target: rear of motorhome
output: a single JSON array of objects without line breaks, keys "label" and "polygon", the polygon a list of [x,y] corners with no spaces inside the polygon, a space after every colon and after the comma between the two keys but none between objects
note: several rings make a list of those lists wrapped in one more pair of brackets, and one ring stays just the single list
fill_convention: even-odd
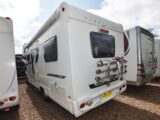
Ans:
[{"label": "rear of motorhome", "polygon": [[126,62],[123,57],[123,29],[122,25],[115,23],[92,14],[67,4],[68,3],[62,3],[58,9],[51,16],[27,45],[24,49],[28,63],[26,72],[28,78],[28,82],[37,88],[42,92],[44,96],[50,98],[59,104],[71,113],[77,117],[98,106],[112,99],[120,94],[126,90],[126,81],[123,80],[123,76],[126,72]]},{"label": "rear of motorhome", "polygon": [[17,75],[16,71],[15,58],[14,41],[13,32],[13,26],[12,21],[11,19],[7,17],[7,18],[0,17],[0,42],[1,40],[0,47],[0,75],[1,73],[0,82],[0,110],[4,110],[7,111],[11,108],[18,105],[19,98],[18,91]]},{"label": "rear of motorhome", "polygon": [[159,78],[160,76],[160,40],[159,39],[155,39],[155,51],[156,61],[157,65],[156,63],[157,66],[156,67],[155,78]]},{"label": "rear of motorhome", "polygon": [[127,63],[128,67],[128,71],[126,75],[125,74],[125,79],[127,82],[127,84],[132,85],[140,86],[144,85],[149,82],[154,78],[155,68],[155,60],[154,41],[154,37],[152,33],[151,33],[147,30],[141,27],[137,26],[138,27],[135,27],[125,31],[124,38],[124,50],[125,58],[128,62]]}]

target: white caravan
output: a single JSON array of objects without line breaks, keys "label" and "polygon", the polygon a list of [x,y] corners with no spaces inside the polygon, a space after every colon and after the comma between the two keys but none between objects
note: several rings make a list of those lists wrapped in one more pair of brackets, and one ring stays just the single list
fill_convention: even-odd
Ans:
[{"label": "white caravan", "polygon": [[0,42],[1,40],[0,47],[0,75],[0,110],[4,110],[6,111],[10,110],[11,107],[19,105],[18,104],[19,99],[18,88],[17,75],[15,61],[15,57],[14,42],[13,31],[13,27],[12,20],[9,18],[8,17],[4,18],[0,17]]},{"label": "white caravan", "polygon": [[123,54],[123,29],[122,25],[118,24],[112,22],[77,8],[72,6],[65,3],[62,3],[60,6],[46,22],[25,48],[27,56],[28,63],[27,72],[28,82],[39,89],[43,93],[45,97],[47,96],[59,104],[71,113],[77,117],[117,96],[121,93],[126,90],[126,81],[123,80],[123,75],[126,71],[126,61],[122,58]]},{"label": "white caravan", "polygon": [[132,85],[140,86],[144,85],[149,82],[154,78],[155,68],[155,60],[154,41],[154,37],[152,33],[151,33],[147,30],[141,27],[137,26],[135,27],[125,31],[124,38],[124,50],[125,58],[127,61],[128,68],[127,69],[128,72],[127,73],[125,76],[125,80],[127,81],[127,84]]},{"label": "white caravan", "polygon": [[155,50],[156,62],[157,64],[155,65],[157,65],[155,74],[155,78],[159,78],[160,76],[160,40],[156,39],[155,40]]}]

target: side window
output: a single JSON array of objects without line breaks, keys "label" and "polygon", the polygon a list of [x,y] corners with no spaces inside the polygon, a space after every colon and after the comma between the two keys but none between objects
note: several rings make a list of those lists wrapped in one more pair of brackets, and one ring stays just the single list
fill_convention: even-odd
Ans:
[{"label": "side window", "polygon": [[35,54],[31,53],[31,61],[33,64],[34,60],[34,55]]},{"label": "side window", "polygon": [[35,51],[35,63],[37,63],[39,58],[39,48],[36,48]]},{"label": "side window", "polygon": [[44,58],[45,62],[51,62],[59,60],[58,59],[58,54],[57,41],[57,37],[55,36],[56,37],[52,37],[49,41],[48,40],[44,46]]},{"label": "side window", "polygon": [[114,36],[105,34],[106,33],[92,32],[90,34],[91,47],[92,49],[92,54],[94,58],[101,58],[110,57],[114,57],[115,55],[115,40]]},{"label": "side window", "polygon": [[33,65],[35,57],[34,56],[34,51],[32,51],[31,54],[31,64],[32,62],[31,66],[32,64],[32,69],[33,75],[35,72],[34,67],[34,63]]}]

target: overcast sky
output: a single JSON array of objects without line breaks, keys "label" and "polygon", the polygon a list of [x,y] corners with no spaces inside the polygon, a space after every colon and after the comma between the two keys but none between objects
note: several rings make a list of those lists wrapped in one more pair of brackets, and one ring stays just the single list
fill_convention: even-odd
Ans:
[{"label": "overcast sky", "polygon": [[[125,29],[138,25],[147,28],[154,28],[154,33],[156,33],[160,36],[160,1],[156,0],[137,0],[139,1],[133,0],[66,0],[66,2],[83,9],[106,18],[110,20],[115,22],[120,23],[124,26],[124,30]],[[5,17],[7,16],[12,18],[14,23],[14,29],[15,45],[16,53],[21,53],[23,44],[29,41],[37,31],[47,19],[59,5],[64,0],[0,0],[0,16],[4,16]]]}]

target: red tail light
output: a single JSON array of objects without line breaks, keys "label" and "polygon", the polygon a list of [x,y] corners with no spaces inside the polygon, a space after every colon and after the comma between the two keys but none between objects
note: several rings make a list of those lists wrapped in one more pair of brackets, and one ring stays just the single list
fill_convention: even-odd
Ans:
[{"label": "red tail light", "polygon": [[81,103],[79,107],[81,109],[85,107],[85,103]]},{"label": "red tail light", "polygon": [[10,110],[10,108],[5,108],[5,112],[11,111]]},{"label": "red tail light", "polygon": [[142,64],[137,64],[138,67],[142,67],[143,69],[144,65]]},{"label": "red tail light", "polygon": [[17,97],[13,96],[9,98],[10,101],[14,101],[16,98]]},{"label": "red tail light", "polygon": [[8,102],[8,99],[4,99],[4,103]]},{"label": "red tail light", "polygon": [[144,71],[145,73],[144,66],[143,64],[137,64],[137,72],[138,70],[137,76],[144,77]]},{"label": "red tail light", "polygon": [[5,102],[0,102],[0,106],[2,106],[4,103]]},{"label": "red tail light", "polygon": [[104,29],[100,29],[100,32],[107,33],[109,33],[109,30]]}]

